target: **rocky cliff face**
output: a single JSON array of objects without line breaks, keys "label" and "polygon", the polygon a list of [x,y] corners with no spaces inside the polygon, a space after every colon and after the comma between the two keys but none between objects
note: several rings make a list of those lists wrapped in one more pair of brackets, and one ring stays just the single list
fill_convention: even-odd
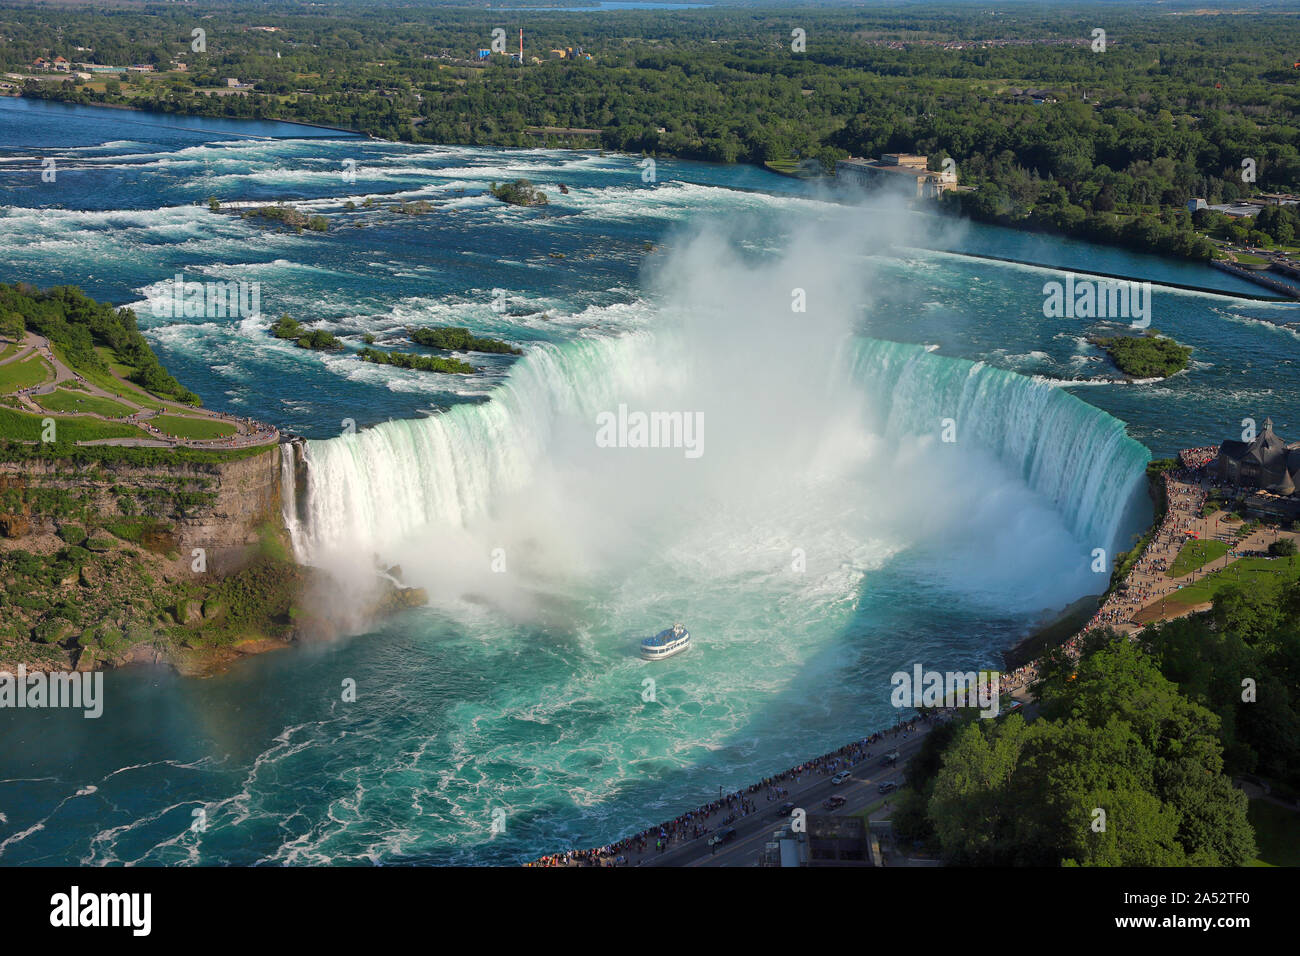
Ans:
[{"label": "rocky cliff face", "polygon": [[232,573],[246,566],[268,524],[282,534],[281,448],[277,446],[245,459],[212,464],[168,463],[145,465],[110,463],[75,464],[55,459],[0,463],[0,536],[14,542],[54,535],[62,524],[75,523],[89,527],[132,528],[150,549],[159,553],[175,552],[188,559],[195,549],[203,549],[210,568],[218,575]]},{"label": "rocky cliff face", "polygon": [[282,445],[244,459],[213,464],[180,463],[165,455],[131,456],[132,464],[36,460],[0,463],[0,671],[22,664],[31,670],[95,669],[139,662],[167,663],[185,674],[211,674],[244,655],[360,630],[375,618],[427,603],[424,591],[400,585],[400,569],[376,570],[373,590],[364,592],[356,621],[339,621],[331,612],[338,586],[325,572],[294,563],[282,515],[282,501],[294,491],[282,487],[284,469]]},{"label": "rocky cliff face", "polygon": [[180,462],[170,455],[147,452],[86,463],[63,458],[0,462],[0,667],[22,663],[33,669],[96,668],[147,659],[177,661],[197,671],[240,655],[242,646],[282,645],[293,639],[296,602],[310,575],[290,558],[281,516],[280,449],[271,448],[246,458],[213,463]]},{"label": "rocky cliff face", "polygon": [[281,461],[285,446],[277,446],[264,455],[218,466],[214,502],[206,512],[178,521],[180,549],[183,555],[195,548],[206,548],[210,562],[215,561],[217,574],[244,567],[259,539],[259,530],[271,525],[279,534],[284,535],[282,512]]}]

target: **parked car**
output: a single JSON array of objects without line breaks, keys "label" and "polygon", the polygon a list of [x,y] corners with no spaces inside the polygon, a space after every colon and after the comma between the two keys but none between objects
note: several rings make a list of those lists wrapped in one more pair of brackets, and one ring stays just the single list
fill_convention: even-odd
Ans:
[{"label": "parked car", "polygon": [[736,836],[737,832],[736,828],[732,827],[725,827],[712,835],[708,840],[709,846],[715,846],[723,844],[730,841]]},{"label": "parked car", "polygon": [[831,777],[831,785],[840,785],[850,779],[851,775],[849,771],[842,771]]},{"label": "parked car", "polygon": [[834,810],[844,806],[847,802],[846,798],[838,795],[835,795],[824,801],[823,806],[826,810]]},{"label": "parked car", "polygon": [[887,794],[897,789],[897,785],[896,781],[886,781],[879,785],[878,789],[881,794]]},{"label": "parked car", "polygon": [[793,802],[786,802],[777,810],[776,815],[779,818],[789,817],[797,807]]}]

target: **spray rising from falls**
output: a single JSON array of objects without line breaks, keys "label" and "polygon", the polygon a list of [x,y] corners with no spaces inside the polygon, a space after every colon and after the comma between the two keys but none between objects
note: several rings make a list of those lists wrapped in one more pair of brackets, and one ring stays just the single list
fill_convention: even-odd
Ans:
[{"label": "spray rising from falls", "polygon": [[[296,540],[302,560],[327,566],[395,561],[412,580],[444,597],[481,600],[525,614],[559,591],[581,604],[636,579],[639,592],[681,593],[726,584],[768,596],[792,583],[779,572],[781,551],[823,561],[823,592],[852,600],[853,583],[903,549],[925,556],[936,580],[1002,607],[1026,592],[1025,578],[1035,578],[1039,606],[1095,588],[1096,575],[1081,572],[1083,554],[1113,547],[1147,455],[1114,418],[1045,383],[908,346],[861,340],[853,332],[875,299],[873,270],[859,222],[795,226],[774,254],[738,239],[743,223],[685,236],[647,273],[654,309],[644,332],[537,347],[515,365],[507,382],[483,404],[461,405],[427,419],[395,422],[309,446]],[[626,409],[698,423],[698,447],[647,447],[622,433],[612,447],[598,422]],[[510,574],[483,574],[488,555],[509,552]],[[940,440],[943,420],[952,419],[956,441]]]},{"label": "spray rising from falls", "polygon": [[[330,440],[309,442],[304,451],[307,474],[305,501],[289,523],[302,561],[322,562],[331,554],[349,553],[365,559],[414,536],[434,538],[491,514],[498,501],[526,489],[570,429],[590,443],[596,413],[672,371],[654,363],[654,338],[641,335],[539,348],[518,364],[508,382],[486,403],[460,406],[426,419],[393,422]],[[860,419],[888,449],[922,437],[919,459],[903,465],[880,461],[873,468],[938,470],[937,485],[977,485],[985,479],[965,457],[946,458],[939,438],[945,419],[952,419],[956,449],[975,449],[1050,504],[1074,538],[1088,547],[1114,548],[1126,512],[1140,486],[1148,453],[1115,418],[1050,384],[984,365],[930,354],[919,346],[859,339],[839,357],[849,383],[845,393],[862,405]],[[798,464],[777,459],[767,463],[774,471]]]},{"label": "spray rising from falls", "polygon": [[302,450],[307,472],[305,500],[296,504],[290,525],[299,559],[317,563],[342,550],[355,549],[366,558],[424,528],[459,528],[489,511],[493,502],[526,486],[550,445],[558,422],[608,404],[611,395],[636,372],[631,355],[637,343],[635,337],[619,340],[589,340],[562,346],[541,345],[516,365],[509,380],[485,403],[460,405],[424,419],[394,421],[334,439],[308,442]]}]

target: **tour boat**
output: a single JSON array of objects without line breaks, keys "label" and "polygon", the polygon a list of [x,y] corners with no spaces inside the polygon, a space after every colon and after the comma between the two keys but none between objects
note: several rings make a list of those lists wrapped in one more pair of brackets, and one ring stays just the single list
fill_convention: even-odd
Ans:
[{"label": "tour boat", "polygon": [[691,641],[689,632],[683,625],[675,623],[672,627],[661,632],[654,637],[642,639],[640,646],[640,652],[642,657],[647,660],[660,660],[676,654],[689,648]]}]

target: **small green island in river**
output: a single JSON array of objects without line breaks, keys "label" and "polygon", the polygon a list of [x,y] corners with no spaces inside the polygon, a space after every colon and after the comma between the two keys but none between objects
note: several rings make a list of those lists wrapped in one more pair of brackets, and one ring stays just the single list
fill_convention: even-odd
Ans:
[{"label": "small green island in river", "polygon": [[498,199],[509,204],[523,206],[536,206],[545,205],[549,202],[546,194],[532,185],[531,181],[524,179],[518,179],[512,182],[502,184],[492,183],[489,190],[492,195]]},{"label": "small green island in river", "polygon": [[388,352],[367,347],[361,350],[357,355],[364,361],[382,365],[389,365],[402,368],[441,373],[462,374],[472,373],[475,369],[469,364],[457,359],[422,356],[414,353]]},{"label": "small green island in river", "polygon": [[310,330],[298,321],[285,314],[272,326],[271,331],[276,338],[294,341],[298,347],[313,350],[340,350],[344,347],[342,341],[332,334],[324,330]]},{"label": "small green island in river", "polygon": [[[476,336],[466,327],[435,327],[408,330],[414,344],[445,351],[476,352],[490,354],[523,355],[523,350],[501,340]],[[365,346],[357,354],[358,359],[370,363],[420,371],[450,374],[468,374],[475,371],[474,366],[462,360],[448,357],[425,356],[414,353],[381,350],[372,347],[375,341],[374,334],[365,334]],[[277,338],[292,341],[300,348],[317,351],[343,351],[345,343],[332,333],[319,329],[313,330],[285,313],[271,326],[271,334]]]},{"label": "small green island in river", "polygon": [[432,348],[450,351],[477,352],[495,354],[523,355],[523,350],[501,340],[473,335],[467,327],[436,327],[415,329],[411,331],[411,339],[417,344]]},{"label": "small green island in river", "polygon": [[1193,349],[1154,332],[1150,335],[1136,336],[1123,335],[1108,337],[1097,336],[1089,339],[1092,343],[1104,349],[1120,370],[1126,375],[1135,379],[1166,378],[1187,368]]}]

